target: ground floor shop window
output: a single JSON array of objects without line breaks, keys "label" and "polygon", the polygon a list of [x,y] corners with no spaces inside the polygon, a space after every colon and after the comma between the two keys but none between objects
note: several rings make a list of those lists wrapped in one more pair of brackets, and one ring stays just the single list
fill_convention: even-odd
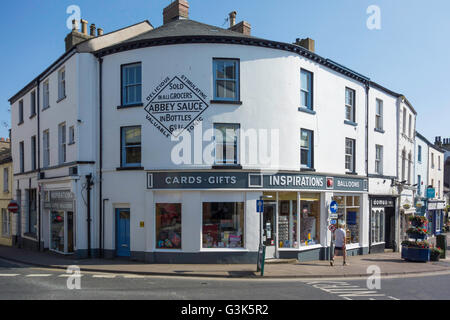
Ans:
[{"label": "ground floor shop window", "polygon": [[300,240],[301,246],[307,246],[309,245],[320,244],[320,193],[300,193],[300,208],[301,212],[300,217]]},{"label": "ground floor shop window", "polygon": [[384,225],[385,217],[384,210],[380,209],[381,210],[373,210],[371,214],[371,242],[374,243],[385,242],[384,231],[385,230]]},{"label": "ground floor shop window", "polygon": [[298,227],[297,200],[297,192],[280,192],[278,196],[279,204],[278,209],[279,213],[278,218],[278,230],[279,248],[298,248],[298,244],[297,231]]},{"label": "ground floor shop window", "polygon": [[157,203],[156,206],[156,247],[160,249],[181,249],[181,239],[182,232],[181,217],[181,203]]},{"label": "ground floor shop window", "polygon": [[11,224],[10,223],[10,215],[7,209],[3,208],[1,209],[2,227],[2,235],[3,237],[7,237],[10,236],[10,228]]},{"label": "ground floor shop window", "polygon": [[203,248],[244,248],[244,202],[209,202],[207,203],[203,203],[203,217],[202,238]]},{"label": "ground floor shop window", "polygon": [[348,244],[353,243],[360,243],[360,196],[334,196],[332,199],[338,203],[338,223],[344,226],[346,233],[346,241]]}]

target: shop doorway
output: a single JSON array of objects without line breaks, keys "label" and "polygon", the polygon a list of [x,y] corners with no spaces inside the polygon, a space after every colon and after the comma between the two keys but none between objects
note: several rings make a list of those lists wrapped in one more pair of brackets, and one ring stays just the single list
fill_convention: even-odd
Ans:
[{"label": "shop doorway", "polygon": [[121,257],[129,257],[130,255],[130,209],[116,209],[116,256]]},{"label": "shop doorway", "polygon": [[276,203],[264,203],[263,222],[263,227],[262,225],[263,233],[263,243],[266,247],[266,256],[265,254],[266,259],[271,259],[276,258],[276,253],[275,249],[276,241]]},{"label": "shop doorway", "polygon": [[385,248],[389,249],[393,249],[394,247],[395,233],[395,211],[393,207],[386,207],[385,210]]},{"label": "shop doorway", "polygon": [[50,214],[50,250],[60,253],[65,254],[70,254],[74,252],[74,235],[73,224],[74,214],[70,211],[66,212],[62,211],[51,211]]}]

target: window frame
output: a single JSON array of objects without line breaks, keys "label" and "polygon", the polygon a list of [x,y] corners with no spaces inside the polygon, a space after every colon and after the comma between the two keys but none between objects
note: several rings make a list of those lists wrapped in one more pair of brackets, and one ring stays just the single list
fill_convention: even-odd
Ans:
[{"label": "window frame", "polygon": [[24,102],[22,98],[19,102],[18,113],[19,120],[18,125],[22,124],[24,121],[24,110],[23,112]]},{"label": "window frame", "polygon": [[[134,126],[124,126],[120,128],[120,167],[123,168],[128,168],[141,167],[142,163],[142,127],[141,125],[138,125]],[[140,162],[138,163],[127,163],[126,160],[126,151],[127,147],[134,147],[138,146],[138,144],[129,146],[126,146],[125,140],[126,134],[125,136],[126,129],[130,129],[131,128],[139,128],[140,130],[140,142],[139,146],[141,151],[141,155]]]},{"label": "window frame", "polygon": [[1,211],[2,218],[1,235],[2,237],[6,237],[6,238],[11,236],[11,216],[7,209],[6,208],[2,208]]},{"label": "window frame", "polygon": [[[224,58],[214,57],[213,60],[213,101],[236,102],[240,102],[240,92],[241,94],[240,85],[240,76],[241,72],[240,67],[240,58]],[[218,62],[229,62],[231,61],[235,63],[235,79],[221,78],[217,78],[216,66]],[[236,90],[234,98],[218,97],[217,89],[216,85],[217,81],[234,81],[235,85],[235,90]]]},{"label": "window frame", "polygon": [[8,167],[4,167],[3,170],[3,191],[4,193],[8,193],[9,191],[9,169]]},{"label": "window frame", "polygon": [[66,98],[67,94],[66,89],[66,73],[65,66],[58,71],[58,101],[60,101]]},{"label": "window frame", "polygon": [[76,144],[75,143],[75,126],[73,125],[69,127],[69,140],[68,145]]},{"label": "window frame", "polygon": [[[214,155],[214,165],[219,166],[238,166],[240,163],[240,127],[241,127],[239,123],[213,123],[213,127]],[[235,131],[235,141],[233,144],[235,149],[234,152],[235,158],[232,163],[227,163],[226,150],[224,155],[223,153],[223,159],[221,164],[217,160],[217,155],[216,151],[217,149],[216,130],[216,126],[233,126]],[[222,146],[232,145],[230,143],[226,143],[226,141],[221,141]],[[226,137],[221,137],[224,138]]]},{"label": "window frame", "polygon": [[20,173],[24,173],[25,171],[25,162],[24,145],[24,141],[20,141],[22,142],[19,142],[19,167]]},{"label": "window frame", "polygon": [[37,166],[36,159],[36,146],[37,148],[36,139],[37,139],[36,135],[33,135],[30,140],[31,158],[31,169],[32,171],[36,170]]},{"label": "window frame", "polygon": [[[300,107],[312,111],[314,111],[314,73],[306,69],[302,68],[300,68]],[[302,81],[302,74],[306,74],[309,78],[309,83],[310,87],[308,92],[303,89]],[[302,95],[305,91],[308,101],[310,102],[310,106],[306,105],[306,106],[302,104]]]},{"label": "window frame", "polygon": [[[142,74],[143,76],[142,69],[142,64],[141,60],[136,62],[129,63],[125,64],[122,64],[120,68],[120,105],[124,107],[136,106],[141,105],[143,104],[142,99]],[[125,73],[125,69],[130,68],[134,67],[132,66],[139,66],[141,78],[140,79],[140,83],[126,84],[125,83],[124,79]],[[141,89],[140,92],[140,97],[139,101],[127,102],[125,104],[125,100],[127,96],[126,92],[128,87],[138,87],[139,85]]]},{"label": "window frame", "polygon": [[47,80],[43,82],[43,110],[44,110],[50,107],[50,90],[49,81],[47,78]]},{"label": "window frame", "polygon": [[67,153],[67,135],[66,124],[65,122],[58,124],[58,163],[63,165],[66,161]]},{"label": "window frame", "polygon": [[378,174],[382,175],[383,173],[383,146],[381,145],[376,144],[375,147],[375,172]]},{"label": "window frame", "polygon": [[30,118],[36,115],[36,90],[33,90],[30,94]]},{"label": "window frame", "polygon": [[[345,169],[349,171],[346,172],[353,173],[356,171],[356,154],[355,156],[356,150],[356,141],[355,139],[347,138],[346,136],[345,141]],[[351,161],[352,167],[352,169],[348,169],[347,166],[347,156],[351,155],[347,153],[347,141],[351,141],[352,143],[352,152],[351,156],[352,163]]]},{"label": "window frame", "polygon": [[375,129],[382,131],[384,126],[383,125],[383,115],[384,103],[382,99],[376,98],[375,120]]},{"label": "window frame", "polygon": [[[300,131],[300,167],[306,169],[314,169],[314,132],[313,130],[303,129],[303,127]],[[308,134],[308,141],[309,145],[308,152],[308,162],[306,165],[302,164],[301,154],[302,150],[306,150],[305,149],[302,145],[302,140],[303,132],[309,133]]]},{"label": "window frame", "polygon": [[422,161],[422,146],[420,145],[418,145],[418,162],[421,163]]},{"label": "window frame", "polygon": [[50,166],[50,133],[49,129],[47,129],[43,131],[42,140],[43,138],[43,168],[46,168]]},{"label": "window frame", "polygon": [[[345,120],[355,123],[356,123],[356,110],[355,112],[356,106],[356,90],[353,89],[349,87],[345,87],[345,114],[344,116]],[[353,104],[351,105],[347,104],[347,92],[349,92],[353,94]],[[351,119],[348,119],[347,116],[347,108],[350,107],[351,107]]]}]

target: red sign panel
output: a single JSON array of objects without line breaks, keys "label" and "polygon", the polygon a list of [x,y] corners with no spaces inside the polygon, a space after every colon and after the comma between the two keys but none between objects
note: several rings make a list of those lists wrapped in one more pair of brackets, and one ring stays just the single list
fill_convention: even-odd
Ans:
[{"label": "red sign panel", "polygon": [[13,201],[11,201],[8,206],[8,211],[15,213],[17,212],[19,208],[17,202]]}]

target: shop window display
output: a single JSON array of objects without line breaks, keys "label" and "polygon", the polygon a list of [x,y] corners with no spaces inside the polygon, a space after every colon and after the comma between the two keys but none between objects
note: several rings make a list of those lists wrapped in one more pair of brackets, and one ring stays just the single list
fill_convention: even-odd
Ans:
[{"label": "shop window display", "polygon": [[374,211],[376,210],[372,211],[371,224],[371,234],[372,240],[371,238],[372,243],[376,243],[383,242],[385,241],[384,236],[384,212],[385,211],[381,210]]},{"label": "shop window display", "polygon": [[346,233],[346,240],[347,244],[354,243],[359,243],[360,215],[360,196],[334,196],[332,199],[338,203],[338,223],[344,226]]},{"label": "shop window display", "polygon": [[51,249],[56,251],[63,252],[65,251],[64,228],[64,213],[62,212],[51,212]]},{"label": "shop window display", "polygon": [[279,204],[278,208],[279,212],[278,217],[278,230],[279,248],[298,248],[297,227],[298,216],[297,213],[297,192],[285,193],[279,192]]},{"label": "shop window display", "polygon": [[311,245],[320,244],[320,194],[316,193],[301,193],[300,198],[300,208],[301,212],[300,217],[300,240],[301,246],[306,246]]},{"label": "shop window display", "polygon": [[203,203],[203,217],[202,238],[203,248],[244,248],[244,202],[210,202],[208,203]]},{"label": "shop window display", "polygon": [[181,249],[181,243],[182,237],[181,212],[181,204],[177,203],[172,203],[168,204],[158,203],[156,206],[156,247],[159,249]]}]

